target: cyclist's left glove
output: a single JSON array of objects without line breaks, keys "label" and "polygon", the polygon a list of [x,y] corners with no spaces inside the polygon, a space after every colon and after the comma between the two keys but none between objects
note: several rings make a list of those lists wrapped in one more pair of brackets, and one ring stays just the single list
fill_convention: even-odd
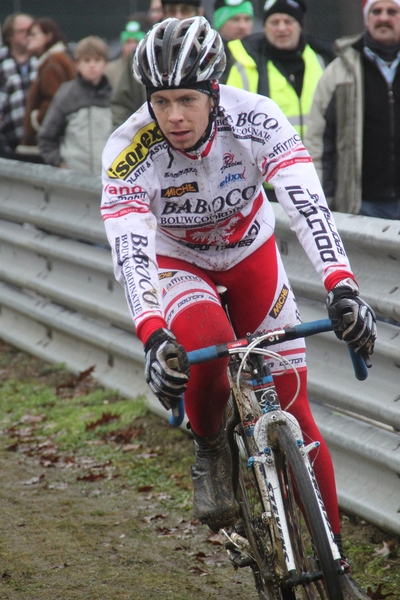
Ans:
[{"label": "cyclist's left glove", "polygon": [[372,355],[376,338],[376,319],[375,314],[371,307],[359,297],[359,293],[357,284],[351,280],[347,279],[340,282],[329,292],[326,302],[329,318],[331,319],[334,331],[338,338],[347,342],[349,346],[362,355]]},{"label": "cyclist's left glove", "polygon": [[187,355],[185,349],[177,341],[173,333],[167,329],[161,328],[153,333],[147,341],[144,348],[145,352],[145,372],[146,380],[150,388],[167,410],[174,408],[181,399],[182,395],[186,389],[189,378],[189,364]]}]

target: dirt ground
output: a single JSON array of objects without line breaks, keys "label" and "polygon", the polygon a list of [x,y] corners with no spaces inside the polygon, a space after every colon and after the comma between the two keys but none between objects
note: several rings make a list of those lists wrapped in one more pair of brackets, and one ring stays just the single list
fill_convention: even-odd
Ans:
[{"label": "dirt ground", "polygon": [[[97,390],[88,373],[74,378],[64,370],[52,371],[42,362],[4,344],[0,342],[0,600],[212,600],[256,600],[251,573],[244,569],[235,572],[228,562],[221,538],[191,518],[191,484],[188,470],[192,459],[192,441],[184,432],[171,429],[167,423],[146,412],[138,402],[137,415],[126,411],[126,402]],[[397,539],[360,520],[343,515],[342,520],[347,553],[352,561],[353,575],[363,586],[372,600],[400,600],[400,562]]]},{"label": "dirt ground", "polygon": [[125,486],[116,479],[93,481],[78,481],[75,470],[44,468],[2,447],[0,454],[1,465],[0,494],[1,515],[0,520],[1,600],[68,600],[141,600],[148,599],[201,600],[218,598],[222,600],[251,599],[257,597],[248,591],[252,576],[246,572],[235,573],[227,561],[221,538],[210,535],[208,529],[191,520],[190,514],[164,509],[163,498],[148,491],[138,492],[132,487]]}]

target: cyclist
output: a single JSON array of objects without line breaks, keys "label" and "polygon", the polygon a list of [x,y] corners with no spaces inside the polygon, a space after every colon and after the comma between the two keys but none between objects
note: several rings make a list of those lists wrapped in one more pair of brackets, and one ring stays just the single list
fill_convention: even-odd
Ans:
[{"label": "cyclist", "polygon": [[[221,38],[202,16],[183,20],[167,19],[154,26],[137,48],[133,69],[135,78],[146,86],[148,102],[113,133],[103,153],[103,184],[102,213],[113,256],[116,279],[123,285],[139,339],[144,343],[146,380],[167,410],[177,402],[184,391],[185,408],[195,440],[195,462],[192,468],[195,516],[215,531],[234,522],[238,508],[232,491],[231,460],[222,420],[229,393],[226,358],[191,367],[189,374],[186,351],[245,336],[247,332],[268,331],[301,322],[295,300],[274,240],[274,214],[263,189],[264,180],[272,184],[301,243],[323,281],[328,294],[327,305],[337,336],[365,355],[372,354],[376,335],[374,311],[360,298],[358,287],[310,158],[299,137],[276,104],[267,97],[217,84],[226,64]],[[304,340],[283,343],[276,349],[295,364],[301,376],[301,392],[290,410],[297,418],[307,439],[322,441],[313,464],[334,534],[340,534],[340,525],[331,457],[311,414],[307,396]],[[275,380],[283,408],[289,403],[297,386],[294,374],[287,372]],[[225,285],[230,322],[222,308],[216,285]],[[284,371],[278,361],[270,360],[273,373]]]}]

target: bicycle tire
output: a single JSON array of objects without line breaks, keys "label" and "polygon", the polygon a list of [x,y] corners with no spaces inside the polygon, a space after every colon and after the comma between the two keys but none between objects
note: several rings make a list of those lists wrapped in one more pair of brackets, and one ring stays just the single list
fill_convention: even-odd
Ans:
[{"label": "bicycle tire", "polygon": [[[280,423],[276,425],[272,434],[272,449],[279,480],[293,547],[297,569],[297,575],[315,570],[314,560],[323,574],[323,584],[317,581],[309,584],[305,583],[301,586],[304,598],[326,598],[330,600],[343,600],[338,567],[333,558],[318,499],[307,468],[293,434],[288,425]],[[304,538],[308,539],[308,543],[312,546],[315,556],[310,559],[304,548]],[[303,507],[301,512],[299,506]]]},{"label": "bicycle tire", "polygon": [[262,498],[254,472],[247,467],[247,460],[252,454],[240,420],[230,402],[227,415],[227,433],[232,451],[235,493],[240,509],[240,522],[233,528],[234,532],[244,536],[249,546],[247,553],[251,560],[237,563],[231,558],[235,568],[243,566],[250,567],[253,574],[255,586],[260,600],[285,600],[274,577],[274,573],[271,567],[272,560],[271,551],[273,547],[272,540],[267,544],[265,537],[269,533],[269,528],[263,526],[261,516],[263,511],[262,506]]}]

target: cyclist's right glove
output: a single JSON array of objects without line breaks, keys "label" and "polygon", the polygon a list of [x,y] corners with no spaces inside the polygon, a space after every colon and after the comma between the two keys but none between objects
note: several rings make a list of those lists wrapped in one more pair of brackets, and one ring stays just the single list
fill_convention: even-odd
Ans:
[{"label": "cyclist's right glove", "polygon": [[186,389],[189,378],[189,364],[187,355],[185,349],[177,341],[173,333],[167,329],[161,328],[153,333],[147,341],[144,348],[145,352],[145,372],[146,380],[150,388],[167,410],[176,406],[181,399],[182,395]]},{"label": "cyclist's right glove", "polygon": [[362,355],[372,355],[376,338],[376,319],[375,314],[371,307],[359,297],[358,286],[350,280],[344,280],[335,286],[329,293],[326,302],[329,318],[331,319],[334,331],[338,338],[347,342],[349,346]]}]

